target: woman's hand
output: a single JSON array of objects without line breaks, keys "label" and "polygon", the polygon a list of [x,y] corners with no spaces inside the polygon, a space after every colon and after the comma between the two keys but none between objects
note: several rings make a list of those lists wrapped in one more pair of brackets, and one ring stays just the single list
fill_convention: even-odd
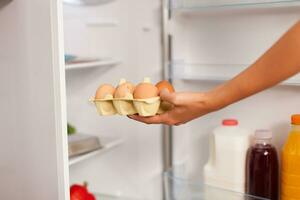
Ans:
[{"label": "woman's hand", "polygon": [[160,95],[162,101],[166,101],[173,104],[173,108],[165,113],[151,117],[145,117],[134,115],[129,116],[129,118],[148,124],[157,124],[176,125],[180,125],[190,121],[194,119],[204,115],[215,110],[211,100],[212,100],[210,93],[170,93],[166,90],[163,90]]},{"label": "woman's hand", "polygon": [[222,108],[261,91],[275,85],[280,82],[300,72],[300,58],[299,54],[300,50],[300,19],[277,43],[276,43],[262,56],[251,66],[238,75],[236,77],[211,91],[206,93],[170,93],[163,91],[160,95],[162,100],[169,102],[174,105],[173,109],[163,114],[152,117],[143,117],[135,115],[129,116],[132,119],[149,124],[155,124],[180,125],[211,112]]}]

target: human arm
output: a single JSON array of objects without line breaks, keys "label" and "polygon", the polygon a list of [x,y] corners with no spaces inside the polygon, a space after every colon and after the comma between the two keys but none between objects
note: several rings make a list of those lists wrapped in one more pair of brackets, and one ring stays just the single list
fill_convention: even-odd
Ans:
[{"label": "human arm", "polygon": [[135,115],[129,117],[135,120],[150,124],[158,124],[179,125],[187,122],[211,112],[221,109],[227,106],[275,85],[300,72],[300,21],[299,21],[285,34],[265,53],[253,64],[248,68],[231,80],[210,91],[202,93],[169,93],[166,91],[162,91],[161,96],[162,100],[168,101],[174,105],[173,109],[163,114],[150,117],[143,117]]}]

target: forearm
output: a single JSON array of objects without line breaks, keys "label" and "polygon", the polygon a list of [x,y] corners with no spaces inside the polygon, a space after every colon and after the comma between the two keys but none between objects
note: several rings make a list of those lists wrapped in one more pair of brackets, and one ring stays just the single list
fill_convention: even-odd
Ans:
[{"label": "forearm", "polygon": [[294,26],[273,46],[251,66],[231,80],[220,86],[214,90],[210,92],[216,101],[213,103],[216,108],[217,109],[221,108],[245,98],[261,91],[275,85],[280,82],[300,72],[300,22],[299,22]]}]

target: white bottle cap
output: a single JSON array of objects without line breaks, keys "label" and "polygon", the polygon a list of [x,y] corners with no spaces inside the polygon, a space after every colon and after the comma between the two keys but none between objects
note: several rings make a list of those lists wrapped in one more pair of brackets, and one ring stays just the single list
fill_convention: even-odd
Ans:
[{"label": "white bottle cap", "polygon": [[272,132],[270,130],[264,129],[259,129],[255,131],[255,138],[260,139],[271,139],[272,137]]}]

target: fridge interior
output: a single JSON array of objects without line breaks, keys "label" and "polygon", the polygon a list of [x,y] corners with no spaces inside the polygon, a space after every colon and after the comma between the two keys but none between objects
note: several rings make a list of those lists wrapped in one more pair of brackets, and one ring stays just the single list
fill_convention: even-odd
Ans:
[{"label": "fridge interior", "polygon": [[124,116],[104,117],[98,116],[95,107],[89,100],[94,95],[99,85],[105,83],[118,84],[120,77],[135,83],[142,81],[143,77],[150,77],[154,83],[161,80],[162,75],[160,33],[160,0],[148,1],[132,0],[134,1],[110,1],[100,5],[78,6],[64,3],[64,27],[65,53],[84,58],[96,58],[101,60],[96,62],[66,64],[67,110],[68,122],[76,127],[78,133],[98,136],[103,144],[104,148],[80,157],[70,159],[70,184],[88,182],[90,191],[101,195],[98,199],[104,199],[108,196],[132,199],[139,199],[147,196],[153,199],[160,199],[162,184],[161,178],[162,168],[161,143],[161,126],[147,126],[133,121]]},{"label": "fridge interior", "polygon": [[[272,4],[261,6],[244,6],[204,9],[198,8],[196,3],[196,11],[187,7],[177,10],[172,18],[170,31],[173,36],[173,47],[172,52],[174,84],[177,90],[206,91],[215,87],[240,72],[245,67],[250,65],[279,39],[299,18],[299,6],[286,4],[273,6]],[[234,118],[238,119],[242,127],[252,130],[263,128],[271,129],[273,133],[273,141],[279,152],[286,139],[289,128],[290,115],[297,112],[299,101],[299,75],[297,75],[277,86],[229,106],[224,109],[206,116],[174,129],[174,160],[179,164],[186,163],[187,170],[192,174],[201,176],[202,169],[208,158],[208,137],[214,127],[218,126],[224,118]],[[185,1],[192,3],[186,5],[195,5],[195,1]]]},{"label": "fridge interior", "polygon": [[[116,86],[121,77],[136,83],[140,82],[145,77],[150,77],[154,83],[162,79],[163,66],[162,27],[161,0],[136,0],[120,1],[116,0],[99,5],[79,6],[64,3],[64,27],[65,53],[85,58],[94,58],[101,59],[92,62],[71,64],[66,64],[67,109],[68,121],[77,128],[78,133],[97,136],[104,141],[104,148],[77,158],[70,159],[70,184],[89,181],[89,190],[100,195],[99,199],[111,198],[130,199],[163,199],[162,125],[146,125],[132,121],[123,116],[103,117],[98,116],[94,107],[89,101],[100,83],[111,83]],[[242,3],[233,0],[217,1],[174,0],[169,2],[163,2],[163,6],[172,13],[170,19],[165,22],[166,33],[171,35],[171,58],[169,62],[170,77],[177,91],[206,91],[231,78],[253,62],[299,19],[300,7],[298,1],[246,1]],[[260,128],[270,128],[274,134],[273,141],[279,152],[288,134],[290,115],[297,112],[300,105],[299,87],[300,83],[300,76],[298,75],[280,85],[221,110],[181,126],[173,128],[173,159],[174,169],[184,170],[184,175],[180,174],[179,180],[172,178],[172,189],[182,189],[188,185],[190,176],[201,180],[203,168],[208,158],[208,140],[210,132],[225,118],[237,118],[242,127],[252,130]],[[166,172],[167,183],[170,174],[176,174]]]}]

